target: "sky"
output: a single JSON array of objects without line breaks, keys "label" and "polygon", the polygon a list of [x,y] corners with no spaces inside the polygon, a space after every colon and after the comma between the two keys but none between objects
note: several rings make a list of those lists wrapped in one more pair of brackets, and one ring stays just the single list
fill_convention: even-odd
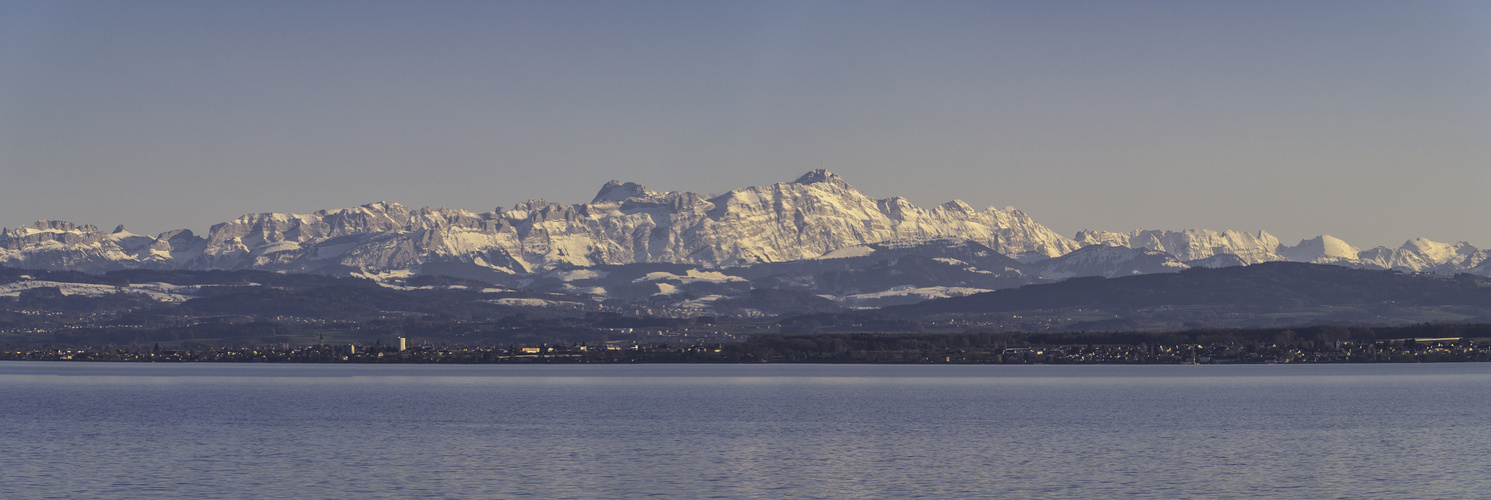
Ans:
[{"label": "sky", "polygon": [[806,1],[613,2],[137,1],[0,0],[0,226],[13,228],[45,218],[147,234],[185,227],[196,232],[250,212],[309,212],[381,201],[484,212],[532,199],[584,204],[609,179],[639,182],[653,189],[709,193],[789,181],[812,169],[829,169],[874,198],[902,196],[925,208],[957,198],[977,207],[1013,206],[1069,238],[1079,230],[1188,229],[1267,231],[1287,243],[1328,233],[1359,247],[1392,246],[1414,237],[1491,247],[1491,2],[1259,1],[942,2]]}]

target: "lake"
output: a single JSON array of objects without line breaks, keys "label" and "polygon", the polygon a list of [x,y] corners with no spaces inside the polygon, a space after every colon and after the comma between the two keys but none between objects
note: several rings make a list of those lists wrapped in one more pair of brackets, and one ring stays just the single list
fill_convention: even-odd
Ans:
[{"label": "lake", "polygon": [[616,498],[621,497],[718,498],[1486,498],[1491,478],[1491,364],[1162,366],[651,365],[491,366],[0,362],[0,471],[0,498]]}]

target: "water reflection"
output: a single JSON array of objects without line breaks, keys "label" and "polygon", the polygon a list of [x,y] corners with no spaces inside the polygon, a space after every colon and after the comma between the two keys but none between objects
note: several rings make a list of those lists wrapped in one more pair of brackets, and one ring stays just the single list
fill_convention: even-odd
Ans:
[{"label": "water reflection", "polygon": [[1485,422],[1491,365],[1137,366],[783,366],[779,365],[559,366],[136,365],[0,362],[0,417],[11,426],[10,438],[0,441],[0,461],[18,491],[65,496],[156,497],[164,496],[555,497],[885,497],[898,496],[1046,498],[1130,496],[1158,498],[1473,497],[1491,484],[1491,429]]}]

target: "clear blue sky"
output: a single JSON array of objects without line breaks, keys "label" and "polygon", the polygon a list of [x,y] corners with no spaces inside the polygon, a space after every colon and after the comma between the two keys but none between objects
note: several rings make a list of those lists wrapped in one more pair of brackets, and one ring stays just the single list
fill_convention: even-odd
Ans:
[{"label": "clear blue sky", "polygon": [[210,224],[253,212],[306,212],[383,200],[484,211],[533,198],[585,203],[609,179],[632,180],[656,189],[706,193],[792,180],[805,171],[827,167],[873,197],[905,196],[923,207],[958,198],[977,206],[1016,206],[1057,231],[1208,228],[1270,231],[1290,243],[1326,232],[1361,247],[1398,244],[1417,236],[1491,247],[1491,2],[768,2],[265,2],[0,0],[0,226],[14,227],[48,217],[151,234],[176,227],[204,231]]}]

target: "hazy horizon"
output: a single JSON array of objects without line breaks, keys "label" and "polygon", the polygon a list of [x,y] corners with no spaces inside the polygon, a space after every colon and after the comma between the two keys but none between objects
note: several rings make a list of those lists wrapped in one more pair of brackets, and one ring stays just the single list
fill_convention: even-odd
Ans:
[{"label": "hazy horizon", "polygon": [[1201,3],[1001,2],[498,3],[288,2],[231,3],[14,1],[0,4],[0,226],[12,228],[49,218],[149,234],[183,228],[198,231],[251,212],[310,212],[383,201],[484,212],[530,199],[583,204],[609,179],[638,182],[655,190],[709,193],[789,181],[812,169],[831,169],[870,197],[902,196],[925,208],[958,198],[978,208],[1014,206],[1067,238],[1080,230],[1193,229],[1268,231],[1286,244],[1328,233],[1358,247],[1397,246],[1414,237],[1491,246],[1484,191],[1491,183],[1491,15],[1491,4],[1360,2]]}]

